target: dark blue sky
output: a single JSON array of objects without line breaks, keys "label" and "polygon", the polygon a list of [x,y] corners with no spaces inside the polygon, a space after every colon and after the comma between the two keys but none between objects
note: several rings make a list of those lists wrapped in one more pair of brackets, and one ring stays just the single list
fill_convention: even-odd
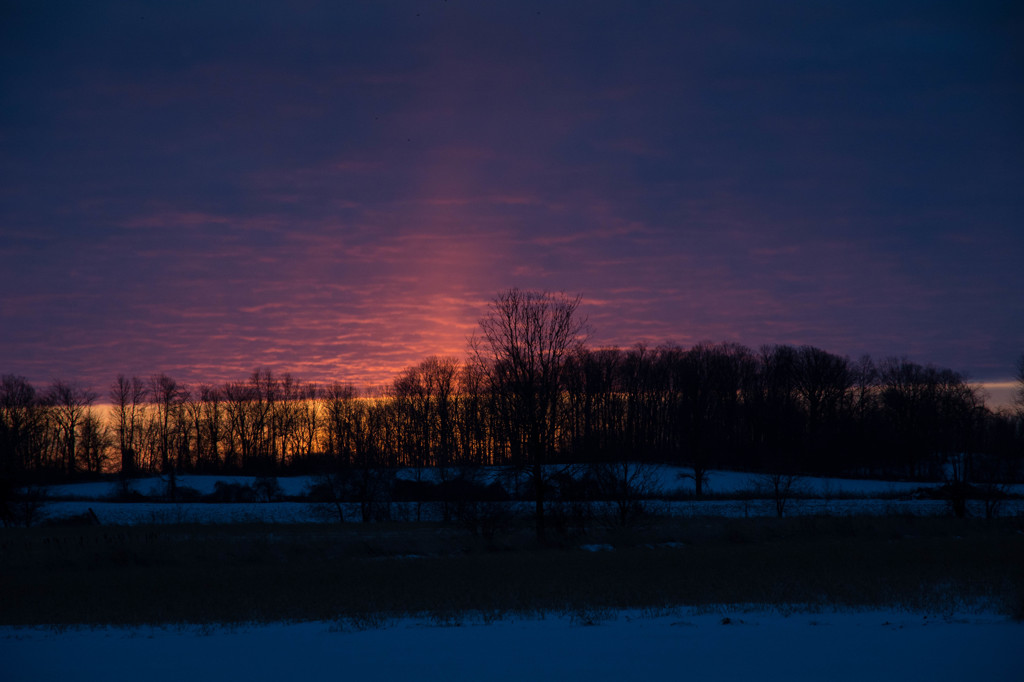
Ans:
[{"label": "dark blue sky", "polygon": [[305,3],[3,3],[0,16],[0,368],[42,383],[59,376],[104,389],[116,375],[166,372],[185,382],[244,378],[256,365],[291,371],[306,379],[380,383],[428,354],[460,354],[492,295],[510,286],[580,293],[594,330],[593,345],[717,341],[812,344],[840,354],[905,355],[993,382],[1009,377],[1024,344],[1024,15],[1020,2],[555,3],[440,1],[427,2]]}]

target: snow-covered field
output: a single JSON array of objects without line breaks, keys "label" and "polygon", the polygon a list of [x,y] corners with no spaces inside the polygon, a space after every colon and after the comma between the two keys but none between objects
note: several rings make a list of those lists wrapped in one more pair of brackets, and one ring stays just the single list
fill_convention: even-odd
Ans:
[{"label": "snow-covered field", "polygon": [[[909,495],[918,489],[938,487],[941,483],[810,477],[801,477],[799,481],[801,490],[807,494],[830,498],[855,496],[866,497]],[[762,481],[757,473],[726,471],[710,471],[703,490],[709,494],[733,494],[757,489]],[[652,468],[654,482],[663,493],[694,493],[692,469],[667,465],[659,465]],[[116,490],[117,484],[110,482],[87,482],[48,487],[51,497],[69,497],[95,500],[110,497]],[[256,479],[250,476],[210,475],[182,475],[177,478],[178,485],[191,488],[205,495],[213,493],[217,482],[251,485]],[[302,495],[314,485],[314,477],[309,476],[277,477],[284,496]],[[166,481],[157,476],[134,480],[131,485],[134,490],[146,495],[160,495],[166,488]],[[485,483],[500,479],[508,474],[498,468],[484,471]],[[436,480],[436,472],[427,468],[419,474],[425,480]],[[403,470],[398,473],[399,478],[414,478],[413,470]],[[1024,485],[1011,486],[1016,492],[1024,493]]]},{"label": "snow-covered field", "polygon": [[867,680],[1020,680],[1024,625],[995,615],[929,616],[891,611],[839,612],[785,615],[727,609],[702,613],[683,611],[660,616],[631,612],[599,614],[595,625],[578,616],[549,616],[543,619],[512,618],[485,624],[468,620],[455,625],[407,618],[365,631],[323,622],[232,627],[103,628],[62,630],[0,627],[0,657],[6,682],[29,680],[145,680],[151,682],[212,679],[263,680],[601,680]]},{"label": "snow-covered field", "polygon": [[[152,502],[132,503],[69,501],[49,503],[44,510],[45,518],[57,519],[85,514],[91,509],[102,524],[125,525],[190,523],[208,524],[231,523],[315,523],[337,521],[333,508],[298,502],[250,503],[162,503]],[[878,516],[891,515],[938,516],[949,514],[948,506],[943,501],[927,500],[878,500],[874,499],[828,500],[791,500],[786,507],[786,516],[829,515],[834,516],[869,515]],[[757,499],[691,502],[650,502],[649,506],[653,511],[683,518],[704,517],[753,517],[774,516],[776,512],[773,500]],[[397,521],[417,520],[416,503],[393,503],[390,518]],[[423,521],[439,521],[442,517],[440,505],[432,503],[422,503],[418,518]],[[1005,501],[999,512],[1004,516],[1024,515],[1024,500]],[[341,505],[347,521],[361,520],[359,504],[350,503]],[[513,513],[525,517],[533,511],[532,503],[507,503]],[[972,516],[984,516],[980,502],[967,505]],[[614,509],[607,507],[607,514],[614,515]]]},{"label": "snow-covered field", "polygon": [[[47,490],[50,497],[63,498],[75,498],[85,500],[101,500],[112,496],[117,493],[120,487],[118,483],[105,481],[49,486]],[[254,476],[209,475],[179,475],[176,485],[193,489],[204,496],[214,493],[218,482],[245,486],[251,485],[257,480]],[[167,486],[167,480],[158,476],[132,479],[130,486],[132,490],[148,496],[159,496],[165,493]],[[296,476],[294,477],[281,477],[276,479],[284,495],[295,496],[306,494],[313,483],[313,476]]]},{"label": "snow-covered field", "polygon": [[[284,623],[236,626],[180,626],[133,628],[48,628],[0,627],[0,680],[124,680],[241,679],[250,682],[285,679],[432,680],[653,680],[710,679],[861,680],[866,679],[1021,680],[1024,624],[993,613],[966,612],[928,615],[892,610],[781,613],[724,606],[716,609],[681,609],[665,613],[605,612],[505,618],[486,622],[481,617],[439,622],[431,617],[409,618],[361,627],[348,622]],[[331,520],[307,502],[223,503],[111,502],[114,484],[103,482],[53,486],[44,512],[51,518],[81,514],[90,508],[104,524],[273,522],[311,522]],[[811,498],[790,500],[786,515],[912,514],[921,516],[949,514],[945,502],[915,498],[914,492],[940,483],[899,482],[803,478],[801,491]],[[657,511],[679,516],[770,516],[776,514],[772,499],[650,502]],[[723,495],[756,490],[757,474],[717,471],[711,473],[706,490]],[[217,481],[251,486],[253,477],[181,476],[177,483],[206,495],[214,492]],[[664,466],[655,471],[662,491],[693,491],[686,469]],[[310,488],[311,477],[278,478],[284,495],[301,496]],[[136,491],[158,497],[167,483],[156,477],[133,482]],[[415,519],[415,503],[393,504],[393,518]],[[1024,515],[1024,500],[1006,500],[1001,514]],[[440,517],[435,504],[419,507],[423,519]],[[347,504],[346,518],[358,520],[359,505]],[[525,516],[531,511],[529,503],[510,503]]]},{"label": "snow-covered field", "polygon": [[[110,501],[118,486],[110,482],[89,482],[49,487],[49,497],[54,500],[46,505],[43,512],[50,520],[79,515],[92,510],[102,523],[125,525],[152,523],[233,523],[237,522],[304,523],[336,520],[332,509],[295,501],[218,503],[210,502],[163,503],[155,501],[120,503]],[[941,485],[931,483],[806,477],[799,480],[800,494],[811,499],[794,499],[787,502],[786,515],[901,515],[934,516],[950,513],[943,501],[913,498],[916,491]],[[681,517],[719,516],[726,517],[751,517],[776,515],[774,501],[770,499],[741,500],[657,501],[647,503],[652,510]],[[704,490],[713,494],[738,494],[757,490],[762,481],[757,474],[731,471],[711,471]],[[693,493],[692,471],[686,468],[662,465],[651,470],[662,493]],[[255,481],[255,477],[233,476],[186,475],[178,477],[177,484],[207,496],[214,492],[218,482],[247,486]],[[396,520],[440,520],[441,512],[437,504],[394,503],[391,509],[391,517]],[[277,478],[282,493],[290,498],[305,495],[316,481],[310,476]],[[147,496],[159,497],[166,488],[166,481],[157,476],[132,481],[132,489]],[[1024,515],[1024,500],[1006,500],[999,511],[1003,515]],[[341,505],[347,520],[360,519],[359,504]],[[512,512],[528,515],[532,507],[530,503],[509,503]],[[485,471],[487,479],[507,478],[509,474],[499,469]],[[982,504],[971,502],[968,507],[972,515],[984,515]],[[426,481],[437,475],[433,470],[425,470],[419,473]],[[1024,494],[1024,485],[1011,486],[1012,493]],[[400,477],[412,479],[414,472],[406,470],[399,472]]]}]

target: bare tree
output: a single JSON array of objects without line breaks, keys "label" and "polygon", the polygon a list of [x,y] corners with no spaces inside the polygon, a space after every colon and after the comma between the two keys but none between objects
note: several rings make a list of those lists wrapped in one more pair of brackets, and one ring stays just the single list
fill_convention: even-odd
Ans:
[{"label": "bare tree", "polygon": [[5,479],[15,477],[31,469],[38,469],[41,465],[37,458],[41,455],[37,442],[40,435],[42,418],[40,400],[34,387],[23,377],[12,375],[4,375],[0,381],[0,477]]},{"label": "bare tree", "polygon": [[841,465],[842,423],[847,400],[854,382],[854,376],[848,359],[811,346],[802,346],[797,350],[795,366],[795,393],[805,415],[805,430],[803,434],[803,449],[802,467],[834,474]]},{"label": "bare tree", "polygon": [[351,487],[352,474],[357,444],[357,423],[360,403],[357,391],[353,385],[336,382],[327,386],[323,392],[325,443],[326,457],[316,477],[316,493],[319,501],[314,507],[321,515],[336,517],[338,522],[345,522],[344,504],[352,496]]},{"label": "bare tree", "polygon": [[807,414],[809,431],[812,435],[822,428],[823,423],[833,418],[839,410],[843,399],[853,384],[853,376],[848,359],[811,346],[801,346],[797,351],[795,374],[796,393],[802,402]]},{"label": "bare tree", "polygon": [[167,474],[172,467],[171,459],[173,426],[182,396],[182,389],[175,380],[163,373],[151,377],[150,393],[157,410],[160,464],[161,472]]},{"label": "bare tree", "polygon": [[312,455],[320,445],[323,426],[323,413],[322,404],[320,399],[321,391],[317,384],[309,383],[299,391],[295,414],[295,427],[292,434],[293,443],[291,447],[293,456],[308,457]]},{"label": "bare tree", "polygon": [[[431,468],[430,454],[433,435],[430,422],[432,412],[420,365],[404,369],[394,380],[389,392],[390,396],[390,405],[400,423],[399,436],[400,463],[411,470],[415,483],[421,491],[425,473]],[[416,507],[416,520],[421,521],[421,501],[417,498]]]},{"label": "bare tree", "polygon": [[761,452],[761,469],[783,473],[792,473],[798,466],[797,452],[802,440],[804,416],[797,392],[797,350],[791,346],[781,345],[761,347],[758,390],[754,398],[759,417],[758,440],[754,446]]},{"label": "bare tree", "polygon": [[494,410],[491,409],[492,397],[489,391],[489,383],[488,374],[478,361],[464,363],[458,379],[459,397],[454,403],[458,412],[456,420],[458,434],[457,441],[461,449],[459,460],[464,464],[470,466],[494,464],[494,440],[495,436],[494,419]]},{"label": "bare tree", "polygon": [[27,517],[22,512],[25,495],[19,500],[19,489],[26,483],[29,470],[40,473],[42,452],[40,440],[44,432],[44,415],[35,389],[24,376],[4,375],[0,381],[0,520],[5,525],[13,524]]},{"label": "bare tree", "polygon": [[109,395],[113,409],[112,414],[120,455],[120,471],[123,476],[131,476],[138,466],[138,442],[141,430],[143,414],[148,393],[145,382],[135,376],[128,378],[123,375],[118,375],[110,390]]},{"label": "bare tree", "polygon": [[716,345],[701,343],[681,355],[675,364],[679,369],[672,374],[676,384],[673,388],[682,395],[676,400],[681,409],[683,419],[675,427],[682,432],[676,439],[685,444],[686,456],[685,461],[692,467],[696,498],[701,499],[709,470],[721,464],[721,454],[733,447],[734,436],[740,417],[740,394],[754,372],[755,360],[748,348],[735,344],[720,344]]},{"label": "bare tree", "polygon": [[566,409],[568,413],[568,426],[563,437],[564,447],[578,459],[592,461],[634,456],[638,453],[629,450],[623,437],[627,403],[622,377],[625,354],[617,347],[596,350],[582,349],[572,355],[566,366],[564,380],[566,391]]},{"label": "bare tree", "polygon": [[803,485],[801,477],[790,471],[774,470],[757,476],[757,487],[762,494],[766,494],[773,500],[777,517],[781,519],[784,515],[789,501],[803,493]]},{"label": "bare tree", "polygon": [[499,294],[491,303],[485,317],[479,321],[481,336],[471,342],[471,351],[490,368],[493,391],[509,431],[513,454],[519,453],[532,478],[535,492],[535,518],[537,539],[543,541],[545,533],[544,510],[546,480],[544,466],[551,456],[559,424],[563,366],[569,355],[581,348],[587,333],[587,321],[578,314],[580,297],[571,298],[562,294],[511,289]]},{"label": "bare tree", "polygon": [[877,420],[879,404],[879,391],[880,373],[871,357],[865,353],[856,363],[851,364],[851,387],[847,399],[849,412],[852,424],[847,450],[850,454],[850,464],[856,467],[858,473],[863,474],[868,470],[875,471],[880,453],[878,448],[873,447],[871,424]]},{"label": "bare tree", "polygon": [[672,420],[664,418],[667,400],[663,391],[665,378],[657,376],[664,366],[665,352],[652,353],[644,344],[637,344],[625,354],[620,372],[625,409],[622,438],[626,450],[636,456],[653,451],[665,452],[670,448],[666,444],[671,440],[665,433],[665,425]]},{"label": "bare tree", "polygon": [[231,382],[224,385],[220,393],[223,398],[223,403],[227,449],[225,456],[225,464],[230,467],[245,469],[254,455],[257,445],[257,425],[252,413],[251,406],[256,400],[255,391],[248,382]]},{"label": "bare tree", "polygon": [[[396,406],[403,406],[411,423],[406,424],[407,440],[411,444],[410,456],[417,482],[422,479],[422,466],[432,466],[442,490],[442,515],[445,522],[450,522],[452,512],[450,495],[453,481],[459,476],[454,466],[454,453],[456,438],[455,409],[454,401],[459,373],[459,363],[456,359],[431,356],[416,366],[405,370],[396,380],[394,387]],[[417,504],[417,519],[421,509]]]},{"label": "bare tree", "polygon": [[182,418],[185,431],[184,441],[186,450],[190,452],[189,463],[190,470],[197,470],[202,467],[205,451],[203,421],[202,387],[194,390],[184,389],[182,399]]},{"label": "bare tree", "polygon": [[273,418],[280,395],[279,381],[268,368],[256,368],[250,378],[249,383],[253,391],[253,399],[249,405],[251,416],[257,457],[261,467],[271,467],[277,463],[277,426]]},{"label": "bare tree", "polygon": [[657,468],[653,463],[632,461],[627,458],[619,458],[618,460],[595,463],[589,467],[601,498],[613,502],[617,522],[625,527],[647,511],[645,507],[646,501],[656,497],[661,491],[657,474]]},{"label": "bare tree", "polygon": [[73,474],[78,470],[77,453],[77,438],[79,427],[96,397],[93,392],[57,379],[50,387],[46,399],[58,429],[63,446],[63,466],[67,473]]},{"label": "bare tree", "polygon": [[430,356],[420,366],[428,400],[432,408],[431,428],[435,431],[433,459],[435,465],[443,469],[450,467],[453,463],[455,444],[455,428],[453,411],[453,400],[455,395],[460,368],[459,362],[453,358]]},{"label": "bare tree", "polygon": [[109,424],[98,417],[90,408],[84,414],[79,427],[79,435],[81,459],[87,471],[94,474],[101,473],[106,466],[114,440]]},{"label": "bare tree", "polygon": [[358,393],[354,385],[335,382],[326,387],[324,394],[325,409],[326,453],[331,459],[336,460],[339,467],[346,467],[352,464],[355,438],[354,428],[356,409],[358,402]]},{"label": "bare tree", "polygon": [[222,404],[222,390],[208,385],[201,385],[200,390],[200,403],[202,410],[201,418],[204,448],[199,448],[199,436],[197,432],[197,459],[201,462],[206,462],[218,467],[223,464],[220,457],[220,447],[223,437],[224,427],[223,423],[224,419]]}]

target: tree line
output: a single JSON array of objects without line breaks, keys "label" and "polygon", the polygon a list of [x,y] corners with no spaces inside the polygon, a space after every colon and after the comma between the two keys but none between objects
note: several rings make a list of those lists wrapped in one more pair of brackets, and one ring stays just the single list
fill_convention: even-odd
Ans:
[{"label": "tree line", "polygon": [[115,471],[128,475],[177,472],[299,473],[338,469],[437,468],[444,471],[486,465],[521,467],[534,481],[539,509],[543,504],[544,466],[551,463],[668,462],[692,467],[698,497],[708,471],[715,468],[917,479],[948,477],[1018,479],[1024,457],[1024,357],[1019,367],[1018,410],[993,411],[960,373],[899,358],[852,360],[812,346],[768,345],[755,350],[735,343],[589,348],[577,297],[512,289],[495,297],[465,358],[431,357],[401,371],[386,389],[369,396],[347,383],[316,384],[260,368],[244,381],[188,386],[163,373],[149,377],[117,376],[102,399],[110,408],[100,411],[101,395],[60,380],[40,391],[22,377],[7,375],[0,380],[0,473],[9,484]]}]

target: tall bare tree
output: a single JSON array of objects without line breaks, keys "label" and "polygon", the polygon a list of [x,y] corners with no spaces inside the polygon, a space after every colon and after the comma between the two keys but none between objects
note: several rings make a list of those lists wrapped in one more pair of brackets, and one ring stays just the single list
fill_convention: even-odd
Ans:
[{"label": "tall bare tree", "polygon": [[202,440],[205,448],[199,449],[197,433],[197,457],[200,461],[207,462],[216,467],[223,466],[220,456],[220,446],[223,438],[224,426],[224,418],[222,404],[222,389],[203,384],[199,389],[202,409],[202,431],[205,436]]},{"label": "tall bare tree", "polygon": [[156,404],[157,416],[158,442],[161,472],[168,473],[172,466],[171,458],[173,431],[174,424],[183,394],[182,389],[174,379],[163,373],[151,377],[150,393],[151,399]]},{"label": "tall bare tree", "polygon": [[686,456],[684,461],[692,467],[696,498],[701,498],[709,471],[721,464],[723,453],[734,447],[734,433],[740,420],[740,395],[755,374],[755,359],[749,349],[736,344],[716,344],[700,343],[682,355],[675,389],[682,393],[680,402],[684,418],[680,425],[683,433],[680,439],[685,445]]},{"label": "tall bare tree", "polygon": [[292,444],[290,447],[293,457],[307,458],[314,453],[321,444],[321,438],[323,427],[323,410],[320,398],[322,392],[316,383],[309,383],[299,389],[294,414],[294,428],[291,435]]},{"label": "tall bare tree", "polygon": [[795,390],[806,416],[806,431],[804,435],[805,457],[802,465],[834,472],[839,457],[840,417],[854,382],[854,373],[847,358],[835,355],[814,347],[805,345],[797,349],[795,367]]},{"label": "tall bare tree", "polygon": [[101,473],[105,468],[114,440],[109,424],[94,413],[91,408],[87,408],[79,426],[80,460],[88,472],[95,474]]},{"label": "tall bare tree", "polygon": [[252,413],[251,405],[256,402],[255,391],[248,382],[229,382],[223,386],[222,391],[227,446],[225,456],[225,464],[229,467],[246,469],[257,448],[257,428]]},{"label": "tall bare tree", "polygon": [[34,387],[23,377],[12,375],[4,375],[0,381],[0,477],[14,476],[33,468],[37,469],[41,467],[41,449],[37,443],[42,426],[42,414],[39,397]]},{"label": "tall bare tree", "polygon": [[[404,455],[404,464],[412,467],[417,484],[421,482],[425,467],[432,467],[445,492],[457,473],[453,467],[457,437],[457,417],[456,390],[461,367],[456,359],[431,356],[417,365],[403,370],[396,378],[391,389],[393,411],[401,424],[399,438]],[[448,496],[444,495],[442,508],[444,521],[450,521],[451,513]],[[421,511],[417,505],[417,518]]]},{"label": "tall bare tree", "polygon": [[802,439],[804,417],[797,390],[798,351],[789,345],[765,345],[760,350],[760,368],[757,394],[753,396],[759,422],[757,441],[755,445],[761,456],[760,466],[777,472],[792,473],[799,465],[796,454]]},{"label": "tall bare tree", "polygon": [[0,380],[0,522],[6,525],[19,521],[15,501],[19,488],[27,482],[27,475],[30,470],[37,475],[41,475],[43,449],[41,441],[45,432],[44,410],[35,389],[24,376],[4,375]]},{"label": "tall bare tree", "polygon": [[46,400],[58,429],[63,446],[63,469],[70,474],[75,474],[78,468],[77,453],[77,437],[79,427],[97,396],[91,391],[58,379],[49,388]]},{"label": "tall bare tree", "polygon": [[145,382],[135,376],[128,378],[123,375],[118,375],[109,392],[112,408],[112,414],[120,455],[120,470],[125,476],[133,474],[138,464],[138,442],[142,425],[142,419],[148,392]]},{"label": "tall bare tree", "polygon": [[582,347],[588,330],[586,321],[579,313],[580,297],[569,297],[564,294],[510,289],[493,298],[485,317],[479,321],[480,336],[470,343],[473,353],[490,368],[492,387],[509,432],[513,454],[519,453],[532,478],[535,492],[535,518],[537,539],[543,541],[545,534],[544,510],[546,481],[544,465],[549,461],[559,426],[563,367],[568,357]]}]

